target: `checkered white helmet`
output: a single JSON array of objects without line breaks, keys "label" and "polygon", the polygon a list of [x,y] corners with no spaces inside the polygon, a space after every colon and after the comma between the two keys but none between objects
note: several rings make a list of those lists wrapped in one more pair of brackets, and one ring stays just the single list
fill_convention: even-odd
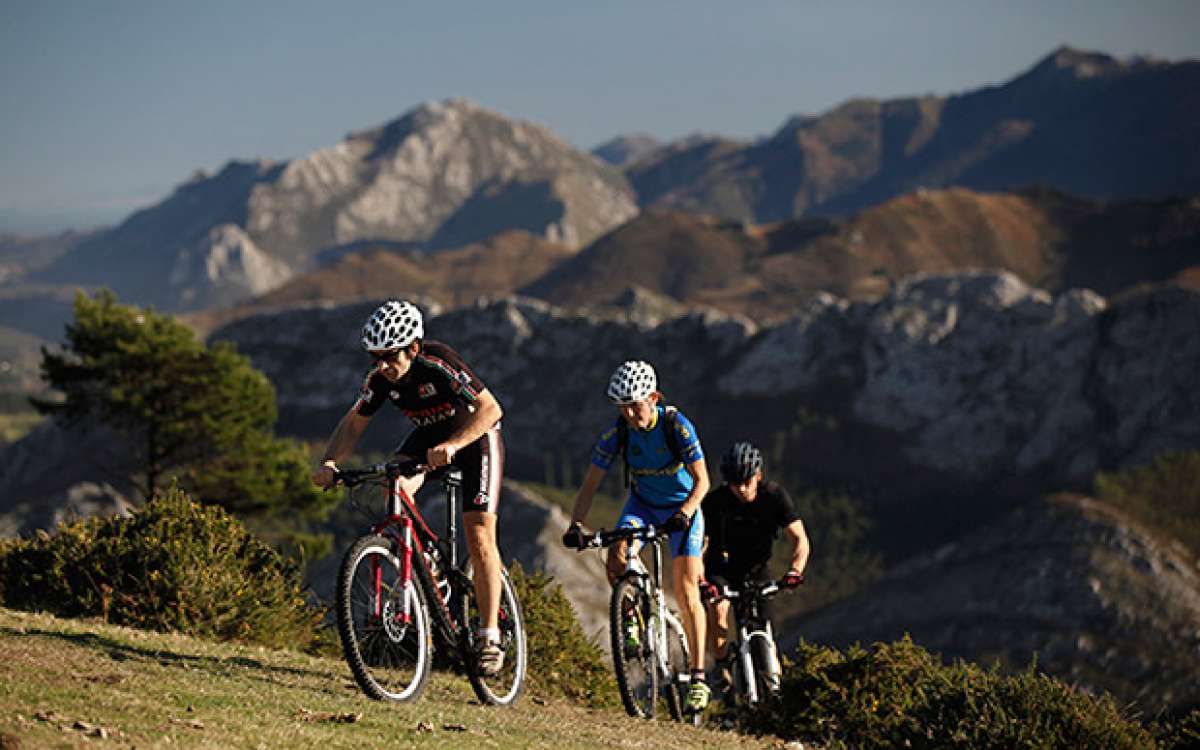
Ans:
[{"label": "checkered white helmet", "polygon": [[397,300],[390,300],[376,309],[362,329],[362,346],[369,351],[384,351],[402,348],[423,337],[423,320],[420,310],[410,302]]},{"label": "checkered white helmet", "polygon": [[607,391],[608,398],[616,404],[631,404],[644,400],[657,390],[656,374],[652,366],[648,362],[631,360],[623,363],[611,376]]}]

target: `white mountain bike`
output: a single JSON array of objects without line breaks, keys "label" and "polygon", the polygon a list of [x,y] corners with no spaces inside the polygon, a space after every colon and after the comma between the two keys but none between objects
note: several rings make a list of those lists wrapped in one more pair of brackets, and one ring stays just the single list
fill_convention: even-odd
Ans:
[{"label": "white mountain bike", "polygon": [[[690,681],[689,652],[683,625],[677,614],[667,606],[661,580],[662,548],[669,534],[653,526],[625,528],[585,535],[582,549],[608,546],[625,539],[630,542],[625,571],[614,585],[610,601],[610,622],[614,668],[623,705],[632,717],[653,718],[660,697],[664,698],[673,719],[700,725],[703,713],[685,711],[686,697]],[[646,542],[652,546],[653,569],[648,571],[638,554]]]}]

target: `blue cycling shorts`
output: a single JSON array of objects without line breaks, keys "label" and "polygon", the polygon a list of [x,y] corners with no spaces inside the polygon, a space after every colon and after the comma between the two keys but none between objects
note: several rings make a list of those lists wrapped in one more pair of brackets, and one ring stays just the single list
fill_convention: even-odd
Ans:
[{"label": "blue cycling shorts", "polygon": [[[663,508],[653,507],[640,500],[637,496],[631,495],[623,508],[621,516],[617,524],[617,528],[643,527],[647,525],[662,526],[681,506]],[[692,518],[690,529],[674,532],[669,537],[669,547],[673,558],[681,556],[690,557],[700,557],[702,553],[705,527],[702,511],[698,508]]]}]

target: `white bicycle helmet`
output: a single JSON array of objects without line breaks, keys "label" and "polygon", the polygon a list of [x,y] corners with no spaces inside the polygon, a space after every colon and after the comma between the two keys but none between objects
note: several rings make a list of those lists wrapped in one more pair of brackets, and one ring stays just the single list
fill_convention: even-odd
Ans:
[{"label": "white bicycle helmet", "polygon": [[422,314],[418,308],[410,302],[397,300],[390,300],[376,309],[362,329],[362,346],[368,351],[385,351],[403,348],[424,335]]},{"label": "white bicycle helmet", "polygon": [[657,383],[655,371],[648,362],[632,360],[623,363],[611,376],[607,391],[608,398],[615,404],[632,404],[644,400],[657,390]]}]

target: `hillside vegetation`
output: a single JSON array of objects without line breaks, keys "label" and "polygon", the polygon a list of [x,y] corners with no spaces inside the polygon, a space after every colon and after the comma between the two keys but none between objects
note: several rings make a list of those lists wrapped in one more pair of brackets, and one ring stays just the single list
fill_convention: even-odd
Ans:
[{"label": "hillside vegetation", "polygon": [[1101,499],[1129,514],[1134,518],[1168,538],[1175,538],[1186,547],[1193,559],[1200,560],[1200,451],[1164,454],[1148,465],[1122,472],[1100,473],[1096,479],[1096,488]]},{"label": "hillside vegetation", "polygon": [[[218,508],[202,508],[173,490],[128,519],[94,519],[0,547],[3,604],[131,623],[175,634],[149,634],[90,619],[73,621],[0,609],[1,734],[42,745],[63,732],[128,743],[221,746],[322,744],[337,747],[399,739],[418,745],[457,743],[444,735],[467,733],[470,744],[500,747],[620,747],[763,746],[749,739],[666,724],[634,722],[615,712],[611,676],[598,647],[587,641],[561,591],[542,575],[513,570],[529,624],[531,655],[528,699],[515,711],[480,709],[469,700],[465,681],[451,672],[439,673],[422,701],[413,705],[381,706],[360,695],[340,658],[274,650],[307,646],[324,655],[336,650],[314,638],[315,613],[298,594],[282,561]],[[1180,723],[1146,728],[1121,712],[1111,698],[1094,699],[1032,669],[1010,678],[961,661],[949,666],[906,638],[894,643],[840,651],[800,644],[786,670],[783,703],[767,712],[728,717],[749,731],[819,742],[824,747],[913,746],[995,748],[1151,747],[1157,730],[1163,747],[1175,747],[1182,732],[1194,730],[1195,711]],[[186,636],[184,632],[224,641],[224,646]]]}]

